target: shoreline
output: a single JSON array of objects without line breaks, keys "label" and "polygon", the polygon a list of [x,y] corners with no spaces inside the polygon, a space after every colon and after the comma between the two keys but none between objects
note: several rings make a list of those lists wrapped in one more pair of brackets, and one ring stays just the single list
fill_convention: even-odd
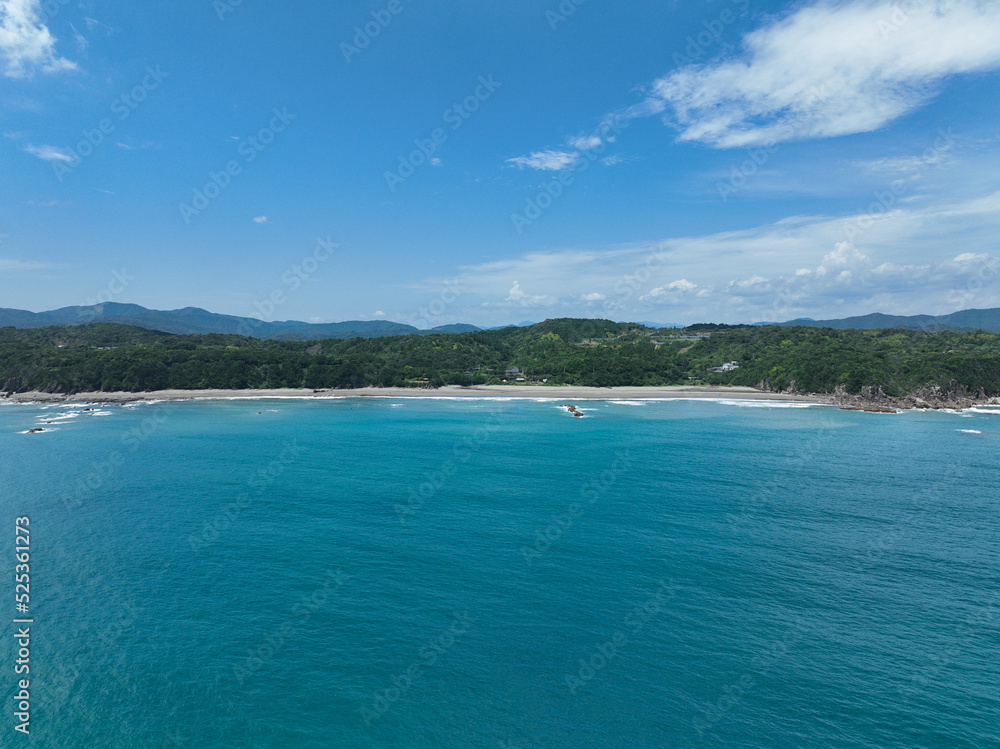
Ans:
[{"label": "shoreline", "polygon": [[110,404],[204,400],[324,399],[364,398],[423,399],[503,399],[593,401],[715,399],[769,401],[835,406],[841,409],[881,413],[894,413],[911,410],[931,410],[960,411],[977,406],[1000,407],[1000,397],[943,397],[934,393],[889,398],[880,392],[861,395],[782,393],[737,386],[627,386],[603,388],[582,386],[482,385],[477,386],[447,386],[436,389],[413,388],[301,389],[282,389],[228,390],[224,389],[168,390],[144,392],[83,392],[74,394],[33,392],[7,394],[0,399],[0,404],[48,404],[71,403]]},{"label": "shoreline", "polygon": [[275,398],[330,399],[347,398],[507,398],[587,400],[641,400],[650,399],[717,398],[832,404],[832,398],[824,396],[811,396],[769,392],[743,387],[635,386],[605,388],[578,386],[533,386],[485,385],[481,386],[446,386],[438,389],[388,388],[326,389],[322,390],[300,389],[227,390],[221,389],[189,390],[169,390],[145,392],[85,392],[72,394],[33,392],[11,394],[0,402],[26,404],[76,402],[99,403],[125,403],[141,401],[181,401],[213,399],[225,400],[242,399],[249,400]]}]

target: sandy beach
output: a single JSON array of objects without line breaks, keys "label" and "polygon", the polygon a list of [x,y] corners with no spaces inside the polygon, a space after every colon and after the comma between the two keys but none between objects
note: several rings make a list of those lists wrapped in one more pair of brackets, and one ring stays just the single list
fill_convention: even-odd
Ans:
[{"label": "sandy beach", "polygon": [[459,397],[476,398],[497,397],[546,398],[572,400],[626,400],[660,398],[724,398],[829,403],[824,396],[807,396],[772,393],[744,387],[691,387],[683,386],[602,388],[573,386],[525,386],[499,385],[495,386],[449,386],[436,389],[394,388],[363,388],[348,390],[274,389],[266,390],[170,390],[147,392],[93,392],[68,394],[32,392],[12,394],[4,401],[18,403],[36,402],[53,403],[64,402],[117,403],[176,400],[211,399],[316,398],[370,397],[413,398],[452,398]]}]

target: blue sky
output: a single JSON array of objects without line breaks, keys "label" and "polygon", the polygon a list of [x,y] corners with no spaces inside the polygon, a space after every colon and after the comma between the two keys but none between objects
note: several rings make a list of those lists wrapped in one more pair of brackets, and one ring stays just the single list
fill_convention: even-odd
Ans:
[{"label": "blue sky", "polygon": [[686,323],[837,317],[878,311],[909,315],[1000,305],[1000,1],[902,0],[896,3],[832,2],[521,0],[469,3],[417,0],[281,4],[264,0],[183,0],[163,5],[90,0],[0,0],[0,306],[35,310],[110,300],[166,309],[188,306],[273,320],[389,319],[425,327],[452,322],[492,325],[566,315]]}]

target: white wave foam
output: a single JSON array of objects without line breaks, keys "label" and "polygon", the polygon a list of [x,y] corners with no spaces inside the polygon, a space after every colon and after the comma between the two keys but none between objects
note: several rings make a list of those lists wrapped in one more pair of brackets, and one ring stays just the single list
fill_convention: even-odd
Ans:
[{"label": "white wave foam", "polygon": [[775,401],[752,399],[711,399],[716,403],[744,408],[785,408],[802,409],[826,404],[798,402],[780,401]]},{"label": "white wave foam", "polygon": [[982,434],[982,432],[978,430],[964,429],[959,429],[958,432],[972,434]]}]

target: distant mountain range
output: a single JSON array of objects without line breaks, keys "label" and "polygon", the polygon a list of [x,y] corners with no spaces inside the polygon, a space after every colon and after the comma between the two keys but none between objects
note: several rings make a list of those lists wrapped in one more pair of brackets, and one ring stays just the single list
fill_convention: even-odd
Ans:
[{"label": "distant mountain range", "polygon": [[681,324],[671,323],[663,324],[654,322],[646,321],[642,321],[638,323],[647,327],[656,329],[671,328],[682,328],[687,327]]},{"label": "distant mountain range", "polygon": [[437,332],[454,333],[479,331],[478,327],[466,324],[444,325],[429,331],[422,331],[410,325],[388,321],[354,321],[315,324],[298,321],[265,322],[257,319],[212,313],[200,308],[190,307],[168,311],[150,310],[137,304],[108,303],[83,307],[69,307],[38,313],[21,310],[0,308],[0,327],[35,328],[53,325],[71,325],[101,322],[112,322],[176,334],[234,333],[265,339],[290,340],[343,339],[355,337],[376,337]]},{"label": "distant mountain range", "polygon": [[[291,340],[342,339],[357,337],[369,338],[413,334],[473,332],[483,330],[475,325],[458,323],[439,326],[430,330],[421,330],[411,325],[389,321],[351,321],[331,323],[310,323],[299,321],[264,322],[259,319],[218,314],[194,307],[165,311],[148,309],[139,305],[109,302],[100,305],[69,307],[38,313],[22,310],[0,308],[0,327],[36,328],[54,325],[74,325],[101,322],[112,322],[176,334],[235,333],[263,339]],[[787,326],[796,325],[845,329],[865,329],[898,328],[929,331],[948,330],[963,332],[978,330],[1000,333],[1000,309],[970,309],[946,315],[893,316],[879,313],[831,320],[796,319],[777,324]],[[645,321],[639,324],[652,328],[683,328],[678,324],[662,324]],[[488,330],[534,325],[529,320],[516,325],[498,326]]]},{"label": "distant mountain range", "polygon": [[897,316],[878,313],[832,320],[815,320],[808,318],[795,319],[779,324],[786,326],[795,325],[844,329],[873,329],[896,328],[927,331],[948,330],[963,332],[982,330],[994,333],[1000,333],[1000,309],[971,309],[940,316],[921,315],[909,316]]}]

